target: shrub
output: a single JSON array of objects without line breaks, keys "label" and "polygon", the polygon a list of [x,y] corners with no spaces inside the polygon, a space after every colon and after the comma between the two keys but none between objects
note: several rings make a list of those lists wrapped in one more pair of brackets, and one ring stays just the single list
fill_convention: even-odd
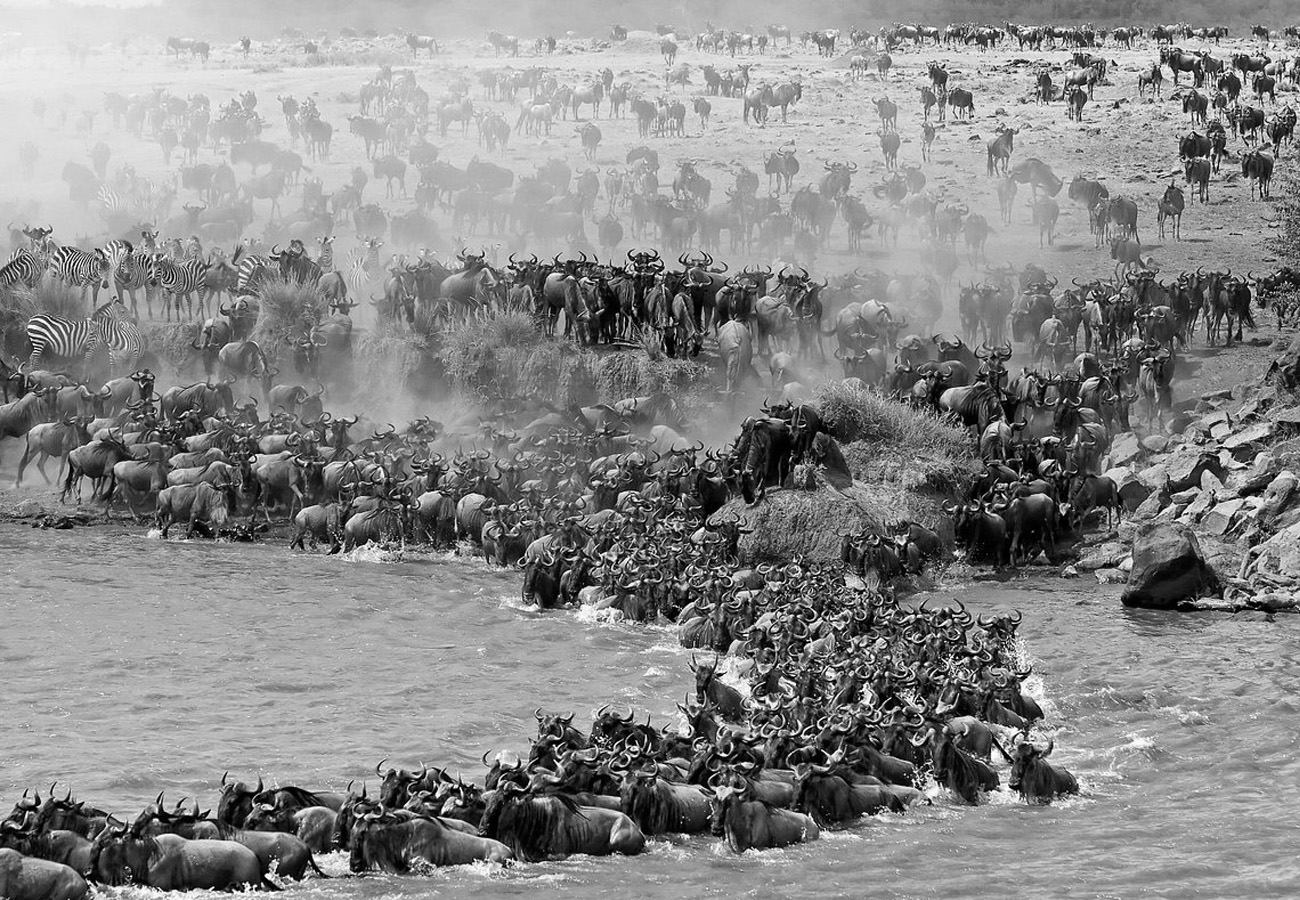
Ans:
[{"label": "shrub", "polygon": [[929,489],[946,493],[961,492],[974,470],[973,439],[969,432],[948,422],[930,410],[919,410],[882,396],[872,389],[846,385],[835,380],[818,387],[816,397],[826,428],[844,447],[844,452],[856,478],[872,482],[894,482],[908,489]]},{"label": "shrub", "polygon": [[281,351],[285,345],[302,333],[308,325],[317,323],[321,320],[325,305],[316,286],[288,281],[278,277],[267,281],[258,289],[259,315],[252,337],[272,359],[283,356]]}]

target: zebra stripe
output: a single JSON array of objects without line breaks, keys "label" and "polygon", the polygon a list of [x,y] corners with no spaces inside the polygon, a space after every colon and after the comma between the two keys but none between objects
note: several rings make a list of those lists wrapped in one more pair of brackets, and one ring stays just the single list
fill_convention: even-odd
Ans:
[{"label": "zebra stripe", "polygon": [[154,259],[150,279],[159,285],[163,291],[178,298],[186,296],[202,284],[207,266],[200,260],[186,260],[180,264],[160,255]]},{"label": "zebra stripe", "polygon": [[370,280],[373,272],[377,269],[380,242],[376,240],[368,240],[360,247],[354,249],[350,255],[348,280],[354,291],[360,292]]},{"label": "zebra stripe", "polygon": [[102,249],[91,252],[84,251],[77,247],[65,246],[57,249],[48,264],[49,270],[55,279],[71,286],[82,288],[83,292],[87,288],[92,288],[97,300],[98,290],[102,287],[107,287],[107,277],[112,268]]},{"label": "zebra stripe", "polygon": [[21,283],[29,287],[35,287],[39,282],[45,267],[41,260],[30,250],[26,248],[20,248],[0,270],[0,287],[11,287],[17,284]]},{"label": "zebra stripe", "polygon": [[46,356],[70,360],[83,355],[88,368],[93,355],[102,345],[102,340],[93,328],[89,319],[72,320],[44,314],[30,317],[27,324],[27,335],[33,348],[28,367],[33,370],[40,369]]},{"label": "zebra stripe", "polygon": [[274,271],[268,258],[261,256],[248,256],[241,259],[237,268],[236,295],[252,295]]},{"label": "zebra stripe", "polygon": [[321,252],[316,262],[322,273],[332,272],[334,269],[333,237],[320,240],[321,246]]},{"label": "zebra stripe", "polygon": [[110,300],[89,318],[72,320],[44,314],[35,315],[27,322],[27,333],[33,349],[29,362],[30,369],[40,369],[46,356],[69,360],[82,356],[88,368],[95,353],[102,348],[108,348],[110,369],[119,366],[127,371],[134,371],[143,349],[143,341],[139,329],[132,323],[123,318],[120,304],[115,300]]}]

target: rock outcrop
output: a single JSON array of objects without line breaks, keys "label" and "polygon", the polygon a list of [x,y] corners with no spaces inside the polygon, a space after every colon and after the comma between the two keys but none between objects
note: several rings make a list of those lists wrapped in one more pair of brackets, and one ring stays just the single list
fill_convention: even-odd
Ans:
[{"label": "rock outcrop", "polygon": [[1216,596],[1222,594],[1222,581],[1203,557],[1196,534],[1185,526],[1175,523],[1157,523],[1142,527],[1134,541],[1132,569],[1121,599],[1126,606],[1160,609],[1173,609],[1206,596]]}]

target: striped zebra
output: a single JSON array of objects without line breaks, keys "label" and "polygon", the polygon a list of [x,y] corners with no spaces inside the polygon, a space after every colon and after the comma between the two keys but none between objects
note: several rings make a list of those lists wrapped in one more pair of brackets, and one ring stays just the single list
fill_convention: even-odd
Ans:
[{"label": "striped zebra", "polygon": [[96,201],[99,207],[101,215],[106,219],[117,215],[129,214],[133,212],[128,198],[121,193],[103,184],[96,193]]},{"label": "striped zebra", "polygon": [[349,257],[348,272],[349,283],[355,292],[360,293],[377,271],[378,265],[379,248],[384,244],[380,238],[363,238],[361,246],[354,248]]},{"label": "striped zebra", "polygon": [[261,242],[254,238],[245,238],[236,249],[230,261],[236,270],[235,289],[235,296],[249,296],[255,293],[266,280],[274,276],[278,272],[267,256],[255,252],[256,246]]},{"label": "striped zebra", "polygon": [[138,310],[137,291],[144,289],[149,319],[153,319],[152,305],[153,291],[149,276],[153,253],[142,247],[136,249],[123,259],[114,271],[114,280],[119,303],[123,303],[124,291],[131,300],[131,315],[138,320]]},{"label": "striped zebra", "polygon": [[166,320],[170,321],[173,304],[178,322],[181,316],[181,300],[186,301],[187,319],[193,319],[193,302],[192,293],[202,287],[207,268],[206,264],[201,260],[186,260],[178,262],[160,255],[154,257],[150,272],[150,281],[158,285],[163,295],[163,307]]},{"label": "striped zebra", "polygon": [[31,317],[27,324],[27,337],[33,348],[28,367],[34,371],[44,367],[46,358],[72,360],[82,357],[88,372],[97,352],[107,350],[110,371],[135,372],[143,349],[143,341],[138,327],[124,317],[121,303],[111,298],[104,306],[97,309],[89,319],[70,319],[44,314]]},{"label": "striped zebra", "polygon": [[14,252],[9,261],[0,268],[0,287],[12,287],[18,284],[23,284],[30,288],[35,287],[39,282],[45,269],[43,262],[37,255],[27,248],[23,247]]},{"label": "striped zebra", "polygon": [[334,271],[334,254],[333,247],[334,235],[327,235],[316,239],[320,247],[320,253],[316,261],[322,273],[328,273]]},{"label": "striped zebra", "polygon": [[91,253],[72,246],[65,246],[57,249],[49,260],[48,269],[54,279],[73,287],[80,288],[83,300],[88,288],[91,292],[93,305],[98,306],[98,296],[100,289],[108,287],[108,278],[113,267],[103,249],[98,248]]}]

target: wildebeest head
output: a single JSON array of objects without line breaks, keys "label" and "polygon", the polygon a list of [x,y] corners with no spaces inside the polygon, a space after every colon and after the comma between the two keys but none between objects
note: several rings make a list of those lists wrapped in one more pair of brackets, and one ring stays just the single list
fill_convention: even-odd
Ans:
[{"label": "wildebeest head", "polygon": [[217,820],[221,823],[237,827],[241,826],[253,808],[253,797],[265,790],[260,776],[255,789],[243,782],[228,781],[228,771],[222,777],[217,815]]},{"label": "wildebeest head", "polygon": [[418,772],[390,767],[386,772],[381,770],[384,759],[376,766],[375,773],[382,778],[379,794],[380,804],[391,809],[400,808],[406,801],[413,790],[434,789],[442,773],[440,769],[431,769],[422,763],[422,768]]},{"label": "wildebeest head", "polygon": [[1040,749],[1027,740],[1018,744],[1012,763],[1009,779],[1009,786],[1012,790],[1027,795],[1034,789],[1025,782],[1034,780],[1035,770],[1039,763],[1049,756],[1054,748],[1054,739],[1049,739],[1046,749]]}]

